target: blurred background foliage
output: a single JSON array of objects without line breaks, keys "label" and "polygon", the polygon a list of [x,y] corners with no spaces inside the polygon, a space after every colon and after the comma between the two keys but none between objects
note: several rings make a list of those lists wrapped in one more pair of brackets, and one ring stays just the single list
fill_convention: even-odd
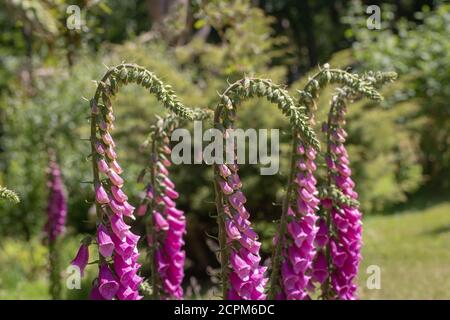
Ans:
[{"label": "blurred background foliage", "polygon": [[[274,82],[286,84],[293,97],[320,65],[328,62],[332,66],[360,73],[369,70],[398,71],[400,80],[382,90],[385,100],[376,104],[363,100],[350,104],[348,123],[350,155],[364,214],[369,215],[393,212],[408,201],[424,194],[444,198],[450,194],[450,123],[449,92],[450,62],[450,5],[435,1],[400,0],[392,1],[323,1],[258,0],[254,1],[174,0],[121,1],[117,0],[5,0],[0,7],[0,183],[17,192],[22,199],[18,205],[0,201],[0,237],[7,239],[0,243],[0,265],[3,259],[38,268],[45,265],[40,238],[45,219],[47,149],[51,147],[57,151],[69,197],[68,234],[65,243],[68,256],[73,253],[80,234],[93,232],[92,191],[89,156],[88,100],[96,89],[93,80],[101,78],[107,67],[124,62],[137,63],[156,73],[166,84],[170,84],[187,106],[213,109],[227,83],[248,76],[271,78]],[[244,104],[240,110],[238,125],[244,128],[281,128],[281,173],[274,176],[260,176],[257,166],[242,166],[242,177],[251,210],[264,241],[263,247],[267,256],[274,231],[272,220],[277,219],[286,176],[288,143],[287,122],[275,108],[264,100],[255,99]],[[216,263],[205,233],[214,234],[212,169],[205,165],[184,165],[173,168],[173,176],[180,194],[180,205],[188,214],[187,249],[190,267],[187,272],[203,278],[206,267]],[[117,128],[114,133],[126,181],[125,189],[135,203],[144,185],[134,182],[148,158],[138,150],[156,116],[164,110],[144,89],[130,86],[122,90],[116,102]],[[381,5],[382,30],[369,30],[366,26],[368,3]],[[81,24],[79,29],[70,30],[66,25],[70,14],[66,10],[70,4],[81,7]],[[336,88],[325,89],[319,104],[317,131],[328,110],[330,99]],[[29,257],[4,258],[25,250],[34,251]],[[30,247],[14,242],[14,238],[29,241]],[[0,286],[15,279],[0,278]]]}]

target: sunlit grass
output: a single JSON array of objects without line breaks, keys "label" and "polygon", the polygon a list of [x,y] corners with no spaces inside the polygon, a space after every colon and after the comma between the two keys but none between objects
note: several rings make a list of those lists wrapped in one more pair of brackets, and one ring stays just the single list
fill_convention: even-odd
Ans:
[{"label": "sunlit grass", "polygon": [[[450,202],[444,202],[425,209],[413,210],[395,215],[370,217],[364,222],[364,238],[363,259],[359,279],[361,299],[450,299]],[[366,286],[367,277],[366,268],[370,265],[378,265],[381,269],[381,290],[368,290]]]}]

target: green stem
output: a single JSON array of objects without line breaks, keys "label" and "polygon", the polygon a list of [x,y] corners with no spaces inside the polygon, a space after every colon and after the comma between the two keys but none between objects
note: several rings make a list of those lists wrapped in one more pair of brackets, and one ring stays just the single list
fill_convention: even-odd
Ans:
[{"label": "green stem", "polygon": [[151,151],[151,158],[150,183],[152,187],[153,196],[149,204],[149,214],[146,223],[146,234],[150,236],[151,241],[151,245],[149,249],[149,255],[151,270],[152,292],[153,297],[154,301],[159,299],[158,278],[157,270],[156,251],[156,231],[153,224],[153,212],[155,208],[156,186],[156,162],[157,148],[155,138],[154,136],[152,140]]},{"label": "green stem", "polygon": [[53,300],[57,300],[61,299],[61,290],[60,275],[59,260],[59,256],[56,243],[57,240],[53,241],[49,241],[49,259],[50,293]]},{"label": "green stem", "polygon": [[272,259],[272,270],[270,278],[270,286],[268,295],[268,299],[273,300],[275,297],[278,285],[279,285],[280,271],[281,259],[281,255],[284,243],[283,238],[287,228],[287,213],[290,201],[290,196],[292,192],[293,188],[293,183],[296,170],[295,171],[296,161],[296,146],[297,138],[296,131],[293,131],[291,162],[290,171],[288,181],[288,185],[286,193],[283,201],[282,208],[282,212],[279,226],[278,235],[278,240],[273,252]]},{"label": "green stem", "polygon": [[[96,151],[95,147],[96,131],[96,116],[92,112],[91,117],[91,138],[90,136],[91,144],[92,166],[93,173],[94,195],[95,193],[95,186],[99,186],[101,184],[100,179],[99,173],[96,161]],[[95,201],[96,212],[97,216],[97,225],[103,222],[104,217],[103,215],[103,211],[99,204]],[[99,260],[99,267],[106,262],[103,256],[98,252]],[[97,104],[98,102],[98,97],[100,95],[96,93],[94,99]]]},{"label": "green stem", "polygon": [[[331,292],[330,293],[331,287],[331,274],[333,265],[331,259],[330,247],[329,243],[331,240],[332,228],[331,213],[331,209],[325,209],[325,217],[328,230],[328,234],[331,236],[328,242],[325,247],[325,255],[327,260],[328,270],[329,273],[327,277],[321,287],[322,293],[322,299],[329,299]],[[333,103],[331,106],[328,116],[327,123],[327,135],[326,139],[327,143],[327,155],[330,156],[330,143],[329,145],[330,137],[330,133],[331,119],[333,115],[334,109],[335,104]],[[327,188],[331,187],[331,180],[332,172],[331,170],[327,165]]]},{"label": "green stem", "polygon": [[214,181],[215,193],[215,199],[216,207],[218,214],[217,218],[218,228],[219,250],[221,269],[222,295],[223,300],[227,299],[228,287],[228,264],[229,254],[227,244],[225,225],[225,219],[223,207],[223,200],[221,191],[218,182],[217,183],[219,174],[217,165],[214,165],[214,169],[215,177]]}]

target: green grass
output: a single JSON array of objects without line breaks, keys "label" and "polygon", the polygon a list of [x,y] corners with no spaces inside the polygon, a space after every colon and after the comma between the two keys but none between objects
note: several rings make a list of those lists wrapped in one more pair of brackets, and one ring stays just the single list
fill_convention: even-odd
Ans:
[{"label": "green grass", "polygon": [[[394,215],[369,217],[364,222],[364,235],[363,260],[359,275],[360,295],[361,299],[450,299],[450,202],[442,202],[424,209],[407,211]],[[377,290],[368,290],[366,284],[367,279],[366,268],[370,265],[378,265],[381,270],[381,288]]]},{"label": "green grass", "polygon": [[[36,238],[29,242],[21,241],[10,238],[3,238],[0,242],[0,299],[28,299],[37,300],[50,299],[48,284],[48,252],[47,248],[40,239]],[[61,249],[60,253],[61,261],[61,277],[62,281],[63,297],[71,299],[87,298],[88,294],[89,282],[93,279],[95,272],[95,268],[88,268],[80,290],[71,290],[65,289],[65,280],[67,275],[64,270],[70,263],[77,251],[82,235],[75,237],[68,236],[61,240]]]}]

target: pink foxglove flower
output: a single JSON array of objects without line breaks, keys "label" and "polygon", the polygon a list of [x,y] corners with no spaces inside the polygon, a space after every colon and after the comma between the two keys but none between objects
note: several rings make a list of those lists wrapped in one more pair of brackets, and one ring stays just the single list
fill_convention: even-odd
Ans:
[{"label": "pink foxglove flower", "polygon": [[[154,256],[158,277],[158,281],[161,285],[162,289],[159,293],[163,299],[181,299],[183,296],[183,290],[181,285],[184,277],[184,271],[185,253],[183,249],[184,243],[183,237],[186,232],[186,221],[183,211],[177,209],[175,201],[179,196],[178,192],[175,189],[175,184],[168,177],[169,172],[167,168],[171,165],[170,161],[160,154],[170,155],[171,151],[162,139],[157,141],[164,144],[159,149],[160,153],[156,154],[157,159],[153,163],[156,170],[156,186],[149,184],[146,191],[146,201],[153,205],[154,209],[152,214],[152,218],[154,229],[154,233],[147,235],[147,239],[148,245],[156,248]],[[138,214],[145,214],[149,205],[142,203],[138,210]]]},{"label": "pink foxglove flower", "polygon": [[124,192],[119,188],[116,186],[111,186],[111,191],[116,201],[117,201],[120,203],[122,203],[128,200],[128,198]]},{"label": "pink foxglove flower", "polygon": [[169,225],[166,220],[159,212],[155,211],[153,213],[154,218],[155,226],[158,231],[162,230],[165,231],[169,230]]},{"label": "pink foxglove flower", "polygon": [[102,173],[106,173],[110,170],[109,169],[107,162],[103,159],[102,159],[97,162],[98,170]]},{"label": "pink foxglove flower", "polygon": [[107,258],[111,256],[114,250],[114,244],[109,234],[109,232],[105,226],[101,224],[98,228],[97,231],[97,240],[99,248],[99,251],[103,257]]},{"label": "pink foxglove flower", "polygon": [[266,267],[260,266],[261,258],[259,254],[261,244],[258,240],[258,236],[251,226],[249,219],[249,214],[245,207],[246,197],[240,189],[242,186],[237,171],[237,165],[232,164],[230,165],[218,165],[218,171],[217,182],[226,201],[224,208],[225,230],[228,244],[230,244],[230,264],[229,279],[230,287],[228,291],[227,298],[231,300],[266,300],[265,287],[268,281],[265,275]]},{"label": "pink foxglove flower", "polygon": [[[355,281],[357,274],[361,257],[360,249],[362,244],[362,229],[361,214],[357,208],[328,199],[327,207],[330,212],[333,235],[329,242],[328,247],[331,258],[331,272],[329,279],[333,299],[349,300],[356,299],[356,285]],[[347,134],[342,127],[344,123],[345,110],[343,109],[331,115],[330,124],[328,127],[330,139],[328,142],[330,152],[327,157],[327,164],[331,181],[344,195],[351,199],[356,200],[358,195],[354,190],[355,184],[351,178],[352,171],[349,166],[350,163],[347,151],[344,145]]]},{"label": "pink foxglove flower", "polygon": [[67,213],[67,202],[59,166],[53,159],[49,165],[49,179],[48,184],[49,190],[49,194],[47,210],[47,222],[44,229],[50,242],[55,241],[57,237],[65,232],[65,228]]},{"label": "pink foxglove flower", "polygon": [[83,244],[79,247],[79,249],[73,261],[72,259],[71,265],[77,266],[80,270],[80,274],[83,275],[89,259],[89,249],[87,245]]},{"label": "pink foxglove flower", "polygon": [[117,173],[117,174],[121,174],[123,171],[122,169],[116,160],[115,160],[110,163],[111,169]]},{"label": "pink foxglove flower", "polygon": [[122,178],[114,171],[110,170],[108,173],[109,178],[112,183],[116,186],[118,187],[122,187],[124,182]]},{"label": "pink foxglove flower", "polygon": [[316,168],[314,161],[316,156],[316,152],[312,147],[305,146],[301,142],[297,148],[297,167],[298,173],[295,182],[297,186],[297,203],[292,205],[296,206],[296,211],[289,207],[288,212],[293,218],[287,225],[287,232],[286,236],[289,240],[288,245],[284,252],[285,259],[281,267],[281,283],[283,291],[278,298],[284,297],[289,300],[297,300],[310,299],[308,290],[312,271],[312,264],[316,253],[316,249],[314,244],[319,229],[316,224],[318,218],[316,214],[318,207],[319,200],[317,197],[318,193],[316,189],[316,180],[313,175]]},{"label": "pink foxglove flower", "polygon": [[[124,181],[120,175],[124,172],[117,161],[116,145],[111,134],[115,119],[111,104],[106,102],[109,92],[103,91],[105,87],[99,87],[104,104],[100,104],[94,99],[91,103],[93,115],[91,119],[94,131],[91,136],[91,143],[94,177],[95,199],[98,219],[97,224],[97,241],[99,256],[99,273],[91,292],[91,298],[103,300],[115,299],[138,300],[142,298],[139,294],[139,286],[143,279],[138,275],[140,266],[137,261],[139,257],[137,246],[139,237],[131,232],[131,227],[128,223],[129,218],[133,218],[134,208],[128,201],[128,197],[122,189]],[[79,265],[83,265],[82,255],[73,261]],[[105,82],[111,84],[112,79],[108,78]],[[110,181],[105,181],[105,177]]]},{"label": "pink foxglove flower", "polygon": [[110,202],[109,198],[104,188],[100,185],[95,188],[96,200],[99,204],[105,204]]},{"label": "pink foxglove flower", "polygon": [[106,300],[110,300],[114,298],[119,288],[119,283],[116,278],[115,276],[109,268],[109,267],[105,265],[101,265],[100,268],[98,282],[99,280],[99,285],[98,287],[100,295]]}]

